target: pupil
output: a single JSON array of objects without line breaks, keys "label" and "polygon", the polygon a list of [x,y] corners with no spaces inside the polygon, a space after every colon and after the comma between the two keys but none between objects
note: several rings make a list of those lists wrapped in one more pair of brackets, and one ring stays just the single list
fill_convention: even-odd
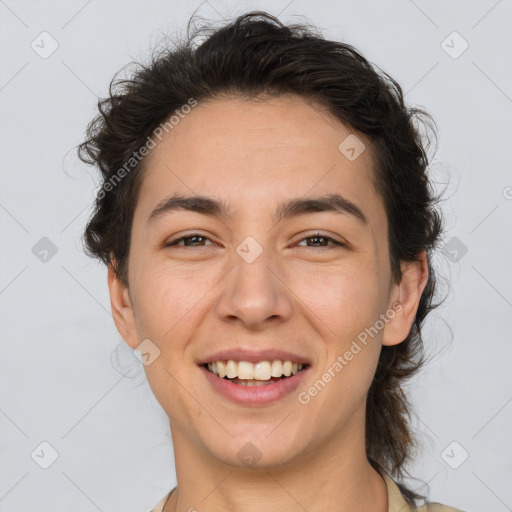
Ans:
[{"label": "pupil", "polygon": [[[320,240],[324,240],[324,237],[318,236],[314,236],[316,237],[311,237],[310,240],[317,242]],[[325,244],[320,244],[323,245]],[[315,243],[314,245],[316,245]]]},{"label": "pupil", "polygon": [[185,241],[185,245],[193,245],[196,243],[193,243],[203,238],[202,236],[191,236],[193,237],[188,237]]}]

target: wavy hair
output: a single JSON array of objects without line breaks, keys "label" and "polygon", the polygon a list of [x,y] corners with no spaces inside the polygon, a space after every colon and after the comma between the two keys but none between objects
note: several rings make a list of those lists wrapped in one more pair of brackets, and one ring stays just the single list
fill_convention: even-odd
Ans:
[{"label": "wavy hair", "polygon": [[[421,329],[425,317],[437,304],[433,304],[436,276],[431,264],[431,256],[438,243],[442,230],[442,217],[436,206],[438,201],[428,176],[430,135],[436,138],[435,122],[425,110],[406,106],[401,86],[389,75],[370,63],[351,45],[326,39],[310,24],[284,25],[276,18],[264,12],[253,10],[220,27],[204,26],[190,33],[190,21],[187,38],[152,55],[149,65],[139,64],[129,78],[111,80],[108,97],[98,101],[99,114],[88,124],[86,138],[78,147],[79,159],[100,169],[104,187],[96,195],[94,210],[84,231],[85,252],[113,266],[120,280],[128,287],[127,267],[133,215],[147,157],[135,162],[114,185],[113,178],[151,137],[157,127],[193,98],[199,103],[218,97],[240,96],[244,98],[269,97],[292,93],[321,105],[342,122],[366,136],[372,150],[375,186],[383,200],[388,219],[390,260],[393,280],[398,284],[402,275],[402,263],[415,261],[423,251],[427,252],[429,276],[411,329],[406,339],[399,345],[382,347],[375,375],[367,396],[365,437],[367,458],[374,468],[401,479],[406,474],[405,465],[417,444],[410,425],[410,405],[402,387],[403,382],[416,373],[425,362]],[[400,484],[400,488],[408,501],[422,497]]]}]

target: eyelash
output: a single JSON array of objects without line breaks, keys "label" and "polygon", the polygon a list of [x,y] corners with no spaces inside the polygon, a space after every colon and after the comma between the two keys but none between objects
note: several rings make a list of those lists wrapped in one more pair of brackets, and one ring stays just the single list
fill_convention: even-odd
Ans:
[{"label": "eyelash", "polygon": [[[178,243],[192,238],[197,237],[207,240],[211,240],[209,238],[198,233],[193,233],[187,236],[179,238],[166,244],[165,243],[165,247],[178,246]],[[345,247],[345,244],[336,240],[331,237],[324,235],[320,233],[316,233],[312,235],[304,238],[299,241],[300,242],[306,240],[310,240],[316,238],[322,238],[328,241],[333,242],[333,244],[341,247]],[[319,246],[316,248],[329,248],[324,246]],[[202,247],[200,246],[190,246],[193,247]],[[188,247],[183,245],[179,247]]]}]

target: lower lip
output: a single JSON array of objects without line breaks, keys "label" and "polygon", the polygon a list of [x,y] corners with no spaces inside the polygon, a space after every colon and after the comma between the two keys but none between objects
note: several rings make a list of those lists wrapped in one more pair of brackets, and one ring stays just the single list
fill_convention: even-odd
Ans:
[{"label": "lower lip", "polygon": [[262,405],[266,405],[274,402],[293,392],[297,388],[304,377],[304,374],[311,368],[308,366],[297,374],[263,386],[253,386],[249,387],[237,384],[223,378],[219,377],[208,370],[203,366],[199,367],[203,372],[208,380],[216,391],[226,398],[238,404],[251,406]]}]

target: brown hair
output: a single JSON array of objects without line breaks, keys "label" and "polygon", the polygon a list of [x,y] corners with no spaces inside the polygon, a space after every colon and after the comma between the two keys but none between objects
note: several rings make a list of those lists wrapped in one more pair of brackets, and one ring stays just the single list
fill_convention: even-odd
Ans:
[{"label": "brown hair", "polygon": [[[85,249],[88,254],[99,258],[106,264],[115,263],[115,271],[123,283],[128,286],[127,266],[132,219],[146,159],[132,159],[147,142],[159,125],[193,98],[199,103],[215,97],[234,95],[250,98],[258,96],[292,93],[325,106],[337,119],[368,137],[374,158],[375,185],[383,200],[388,217],[390,257],[393,279],[397,284],[401,278],[401,263],[415,261],[423,250],[427,251],[429,278],[408,336],[401,344],[382,348],[375,375],[368,393],[366,411],[366,447],[368,460],[375,468],[400,478],[406,474],[404,467],[416,443],[410,427],[410,406],[401,386],[403,382],[417,372],[424,362],[421,327],[426,316],[435,306],[433,300],[436,276],[431,264],[431,255],[439,241],[442,229],[442,218],[436,207],[437,200],[427,176],[429,133],[436,137],[435,123],[425,110],[405,106],[401,87],[393,78],[371,64],[351,45],[324,39],[312,26],[300,25],[285,26],[276,17],[255,10],[217,29],[207,27],[196,31],[184,41],[153,56],[149,65],[142,65],[127,79],[111,80],[108,97],[98,102],[99,114],[88,126],[86,139],[79,147],[79,156],[84,162],[97,165],[102,173],[103,185],[96,198],[94,211],[85,229]],[[420,496],[400,486],[408,501]],[[199,35],[205,30],[209,33],[201,44],[196,44]],[[124,168],[123,178],[114,183],[113,178]]]}]

